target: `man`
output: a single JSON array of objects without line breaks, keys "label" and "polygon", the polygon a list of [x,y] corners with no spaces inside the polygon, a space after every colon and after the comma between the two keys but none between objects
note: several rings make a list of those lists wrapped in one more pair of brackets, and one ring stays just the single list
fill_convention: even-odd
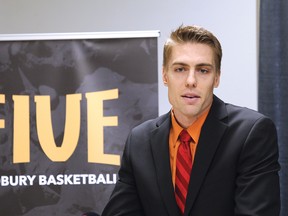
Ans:
[{"label": "man", "polygon": [[[163,82],[168,88],[168,95],[172,108],[170,112],[156,119],[148,121],[133,129],[127,140],[119,173],[119,179],[108,203],[101,216],[178,216],[182,215],[201,216],[278,216],[280,210],[278,149],[276,129],[272,121],[263,115],[251,110],[224,103],[213,94],[213,89],[219,86],[222,51],[220,43],[212,33],[202,28],[195,26],[181,26],[173,32],[164,47],[163,68]],[[184,128],[189,138],[184,142],[178,138]],[[184,160],[187,165],[180,165]]]}]

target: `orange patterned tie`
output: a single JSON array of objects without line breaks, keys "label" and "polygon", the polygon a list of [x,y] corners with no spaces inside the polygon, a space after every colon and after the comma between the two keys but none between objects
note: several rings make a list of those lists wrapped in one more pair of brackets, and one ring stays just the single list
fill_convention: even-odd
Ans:
[{"label": "orange patterned tie", "polygon": [[190,179],[190,174],[192,167],[192,157],[190,147],[190,142],[192,139],[191,137],[186,130],[182,130],[179,136],[180,142],[178,149],[176,163],[176,168],[175,189],[175,193],[176,201],[182,213],[183,214],[185,213],[184,212],[188,187]]}]

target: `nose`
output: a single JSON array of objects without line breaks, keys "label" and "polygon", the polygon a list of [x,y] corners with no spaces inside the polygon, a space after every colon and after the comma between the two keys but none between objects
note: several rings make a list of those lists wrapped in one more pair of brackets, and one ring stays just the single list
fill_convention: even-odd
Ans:
[{"label": "nose", "polygon": [[190,73],[188,73],[185,85],[187,87],[194,87],[194,89],[197,85],[197,79],[195,75],[195,73],[192,69],[191,71],[188,72]]}]

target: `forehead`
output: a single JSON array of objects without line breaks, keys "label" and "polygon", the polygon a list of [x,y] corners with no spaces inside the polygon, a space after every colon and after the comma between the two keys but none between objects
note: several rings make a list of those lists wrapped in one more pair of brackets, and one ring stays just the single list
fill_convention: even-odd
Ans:
[{"label": "forehead", "polygon": [[209,45],[200,43],[186,43],[182,44],[174,44],[171,51],[170,61],[168,61],[172,64],[176,62],[191,63],[205,63],[213,65],[215,64],[214,58],[214,54],[213,50]]}]

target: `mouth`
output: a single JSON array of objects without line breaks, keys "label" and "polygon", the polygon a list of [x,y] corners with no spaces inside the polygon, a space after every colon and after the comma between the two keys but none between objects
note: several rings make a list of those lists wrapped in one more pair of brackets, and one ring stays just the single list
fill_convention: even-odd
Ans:
[{"label": "mouth", "polygon": [[200,96],[192,94],[183,94],[185,95],[181,95],[181,97],[189,99],[196,99],[200,98]]},{"label": "mouth", "polygon": [[190,105],[194,105],[199,101],[200,97],[199,95],[191,94],[185,94],[181,95],[181,96],[185,102],[185,103]]}]

